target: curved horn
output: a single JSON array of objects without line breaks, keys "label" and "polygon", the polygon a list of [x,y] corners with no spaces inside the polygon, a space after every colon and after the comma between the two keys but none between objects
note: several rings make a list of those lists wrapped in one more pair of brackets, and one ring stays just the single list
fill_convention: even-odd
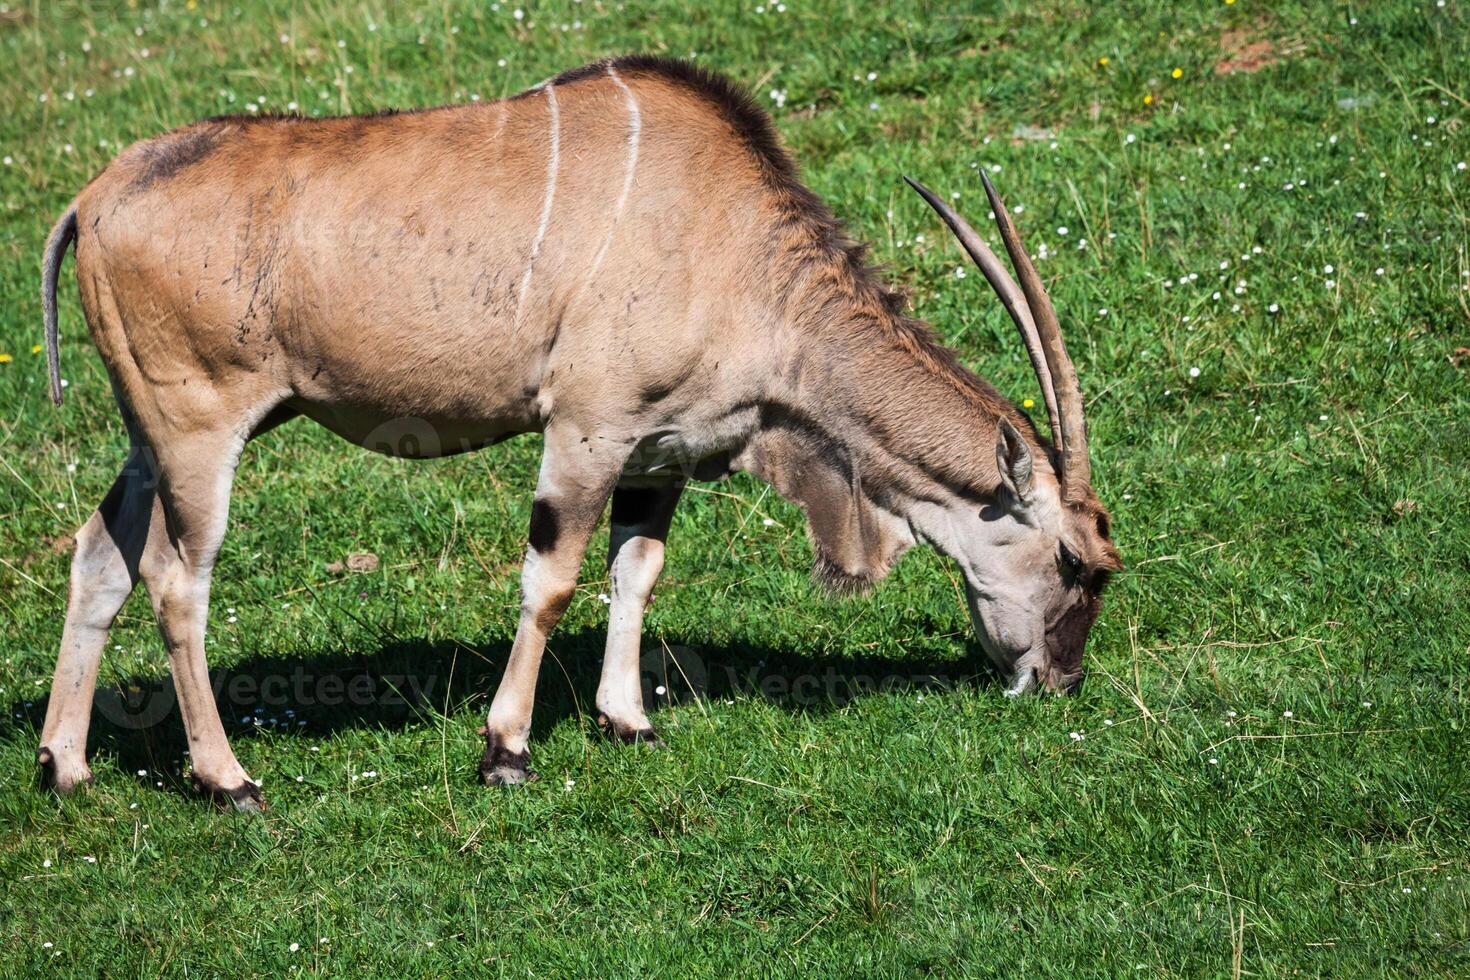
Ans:
[{"label": "curved horn", "polygon": [[1060,451],[1065,446],[1053,379],[1044,354],[1036,326],[1024,295],[996,255],[965,220],[922,183],[906,176],[904,180],[933,208],[950,228],[995,291],[1020,332],[1043,395],[1053,440]]},{"label": "curved horn", "polygon": [[1082,395],[1074,366],[1064,346],[1058,319],[1051,301],[1006,209],[982,168],[981,177],[1001,234],[1034,319],[1048,367],[1055,384],[1063,434],[1062,461],[1063,499],[1072,502],[1081,501],[1090,483],[1090,470]]}]

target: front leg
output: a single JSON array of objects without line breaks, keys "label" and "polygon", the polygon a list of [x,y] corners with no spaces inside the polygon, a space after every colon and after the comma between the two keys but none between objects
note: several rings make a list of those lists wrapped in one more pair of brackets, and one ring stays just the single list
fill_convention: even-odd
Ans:
[{"label": "front leg", "polygon": [[684,485],[681,479],[654,486],[618,485],[613,494],[608,560],[611,585],[611,600],[606,650],[596,702],[600,723],[609,733],[625,743],[658,741],[644,710],[640,666],[642,617],[664,562],[665,541],[676,505]]},{"label": "front leg", "polygon": [[583,437],[580,431],[570,425],[548,428],[530,525],[528,550],[522,573],[522,604],[517,631],[504,673],[489,712],[485,731],[487,744],[480,766],[481,780],[488,785],[516,784],[535,777],[529,767],[528,743],[536,682],[547,637],[570,604],[587,546],[627,457],[629,444],[600,437]]}]

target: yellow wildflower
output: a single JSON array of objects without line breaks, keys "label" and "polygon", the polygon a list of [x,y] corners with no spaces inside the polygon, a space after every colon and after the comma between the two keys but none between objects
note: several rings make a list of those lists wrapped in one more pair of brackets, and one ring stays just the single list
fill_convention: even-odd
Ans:
[{"label": "yellow wildflower", "polygon": [[9,363],[13,360],[12,355],[5,353],[0,355],[0,364]]},{"label": "yellow wildflower", "polygon": [[37,344],[32,346],[31,351],[32,354],[38,354],[42,352],[43,348],[41,344]]},{"label": "yellow wildflower", "polygon": [[1109,64],[1109,60],[1107,56],[1103,56],[1098,59],[1097,65],[1104,67]]},{"label": "yellow wildflower", "polygon": [[1154,98],[1151,94],[1146,94],[1143,99],[1143,104],[1147,106],[1153,104]]},{"label": "yellow wildflower", "polygon": [[1034,400],[1029,398],[1025,398],[1022,403],[1022,407],[1025,409],[1030,409],[1034,407]]},{"label": "yellow wildflower", "polygon": [[1177,67],[1172,70],[1171,75],[1172,78],[1177,79],[1181,78],[1183,73],[1181,68]]}]

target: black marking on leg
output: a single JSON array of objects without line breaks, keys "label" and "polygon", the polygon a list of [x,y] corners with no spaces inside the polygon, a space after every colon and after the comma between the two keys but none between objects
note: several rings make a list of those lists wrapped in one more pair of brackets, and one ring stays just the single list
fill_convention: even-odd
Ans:
[{"label": "black marking on leg", "polygon": [[44,789],[54,789],[56,785],[56,768],[54,755],[48,747],[42,746],[38,749],[36,758],[37,768],[37,776],[40,787]]},{"label": "black marking on leg", "polygon": [[534,781],[538,778],[537,774],[529,768],[529,751],[512,752],[501,745],[497,736],[492,733],[486,733],[487,745],[479,767],[481,782],[485,785],[512,785]]},{"label": "black marking on leg", "polygon": [[665,744],[658,736],[654,728],[636,728],[615,723],[606,714],[598,714],[597,724],[604,735],[624,745],[641,745],[653,748],[664,748]]},{"label": "black marking on leg", "polygon": [[611,512],[611,523],[618,526],[629,527],[640,526],[650,522],[657,512],[658,504],[666,492],[658,488],[630,486],[620,486],[615,489],[612,499]]},{"label": "black marking on leg", "polygon": [[215,786],[207,782],[196,773],[192,775],[191,782],[195,792],[204,797],[221,809],[231,809],[248,812],[265,812],[268,806],[258,785],[248,780],[233,788]]},{"label": "black marking on leg", "polygon": [[37,767],[36,774],[38,786],[42,789],[49,789],[60,795],[67,795],[79,786],[91,786],[94,781],[94,774],[87,768],[85,778],[64,786],[59,784],[57,764],[54,752],[46,745],[38,748],[36,759]]},{"label": "black marking on leg", "polygon": [[538,552],[543,554],[548,553],[554,549],[560,534],[559,519],[555,510],[549,502],[543,499],[538,499],[533,502],[529,534],[529,544]]}]

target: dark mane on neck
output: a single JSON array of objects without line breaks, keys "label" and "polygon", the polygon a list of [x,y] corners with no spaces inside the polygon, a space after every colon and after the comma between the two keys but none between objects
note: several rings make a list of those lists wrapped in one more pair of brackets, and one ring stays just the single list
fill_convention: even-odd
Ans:
[{"label": "dark mane on neck", "polygon": [[989,416],[1005,416],[1043,448],[1050,450],[1050,443],[1041,437],[1030,417],[1005,398],[994,386],[962,365],[955,351],[942,344],[927,323],[907,315],[908,293],[885,283],[881,269],[868,262],[868,245],[852,238],[827,205],[793,176],[776,190],[782,258],[778,264],[779,294],[788,301],[788,315],[820,330],[839,329],[870,332],[877,345],[895,348],[933,376],[947,383],[978,411]]}]

